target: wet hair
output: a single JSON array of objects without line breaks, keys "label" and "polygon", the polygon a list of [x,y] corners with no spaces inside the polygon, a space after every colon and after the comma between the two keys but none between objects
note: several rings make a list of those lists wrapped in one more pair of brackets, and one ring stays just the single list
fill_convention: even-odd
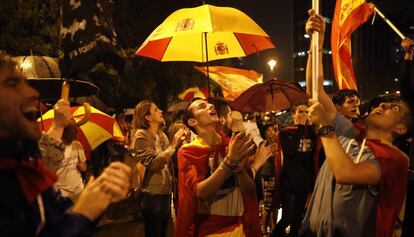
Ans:
[{"label": "wet hair", "polygon": [[343,105],[343,104],[346,100],[347,97],[351,97],[356,96],[359,98],[360,98],[359,94],[356,90],[352,89],[341,89],[334,94],[332,98],[332,102],[336,105]]},{"label": "wet hair", "polygon": [[188,124],[188,120],[194,118],[194,114],[192,110],[190,108],[193,102],[194,102],[198,100],[208,101],[204,99],[199,97],[194,97],[196,98],[193,98],[187,106],[187,107],[184,112],[182,118],[183,122],[192,132],[196,133],[195,128],[191,126]]},{"label": "wet hair", "polygon": [[148,100],[143,100],[135,106],[134,111],[133,120],[132,125],[133,123],[133,128],[134,130],[139,129],[148,129],[150,126],[148,121],[145,117],[146,115],[150,115],[150,113],[151,105],[154,103]]},{"label": "wet hair", "polygon": [[218,116],[221,117],[226,117],[229,112],[231,112],[230,104],[222,98],[210,97],[208,100],[208,102],[214,105],[216,111]]}]

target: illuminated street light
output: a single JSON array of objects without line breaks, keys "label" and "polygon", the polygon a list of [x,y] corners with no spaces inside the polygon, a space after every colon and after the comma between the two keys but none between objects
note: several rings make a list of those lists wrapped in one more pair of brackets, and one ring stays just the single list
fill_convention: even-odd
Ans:
[{"label": "illuminated street light", "polygon": [[267,63],[269,66],[271,70],[272,73],[274,68],[277,64],[277,61],[273,59],[269,60]]}]

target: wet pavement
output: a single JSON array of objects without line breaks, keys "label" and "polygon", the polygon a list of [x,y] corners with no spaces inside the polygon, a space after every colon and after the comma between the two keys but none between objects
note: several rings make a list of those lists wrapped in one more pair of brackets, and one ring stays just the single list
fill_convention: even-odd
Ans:
[{"label": "wet pavement", "polygon": [[[96,229],[91,235],[93,237],[141,237],[145,236],[144,231],[143,219],[137,204],[131,201],[124,201],[111,206],[110,206],[101,218]],[[172,221],[169,222],[167,237],[173,237],[173,228]]]}]

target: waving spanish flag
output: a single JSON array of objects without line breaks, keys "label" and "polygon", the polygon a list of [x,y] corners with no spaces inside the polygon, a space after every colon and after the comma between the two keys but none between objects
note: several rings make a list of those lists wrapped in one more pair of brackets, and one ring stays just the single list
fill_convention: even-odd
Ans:
[{"label": "waving spanish flag", "polygon": [[[253,70],[247,70],[229,67],[223,66],[209,66],[209,77],[221,86],[224,98],[231,101],[238,97],[241,93],[255,84],[263,82],[263,75]],[[207,71],[206,67],[201,67],[195,66],[195,68],[207,76]]]},{"label": "waving spanish flag", "polygon": [[368,3],[364,0],[337,0],[335,10],[332,26],[331,40],[332,56],[335,76],[339,89],[349,88],[350,89],[357,89],[352,63],[351,42],[351,34],[372,15],[374,5]]}]

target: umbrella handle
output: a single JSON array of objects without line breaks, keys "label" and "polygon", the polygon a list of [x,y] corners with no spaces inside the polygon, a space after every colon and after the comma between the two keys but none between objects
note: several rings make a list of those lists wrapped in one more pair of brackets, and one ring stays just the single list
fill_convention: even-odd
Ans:
[{"label": "umbrella handle", "polygon": [[[80,126],[84,124],[89,120],[91,111],[91,107],[90,107],[89,103],[85,102],[83,105],[85,113],[84,112],[84,116],[78,119],[75,119],[76,126]],[[68,101],[69,101],[69,92],[70,88],[69,84],[67,80],[64,80],[63,84],[62,82],[61,99]]]}]

